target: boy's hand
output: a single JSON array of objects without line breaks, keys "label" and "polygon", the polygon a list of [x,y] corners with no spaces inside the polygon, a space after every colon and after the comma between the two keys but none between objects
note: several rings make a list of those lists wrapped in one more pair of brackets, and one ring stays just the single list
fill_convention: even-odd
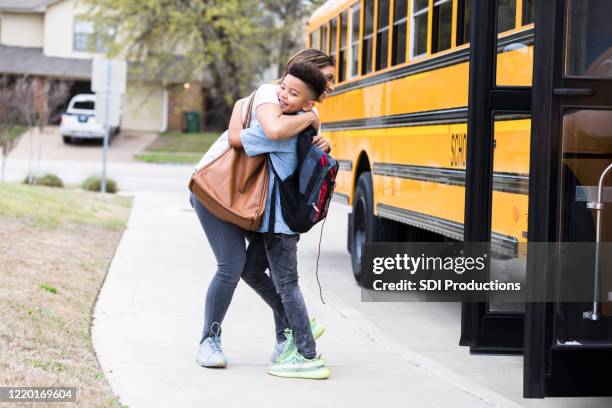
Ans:
[{"label": "boy's hand", "polygon": [[329,141],[325,138],[323,136],[317,135],[313,137],[313,144],[322,149],[324,152],[328,153],[331,151],[331,147]]}]

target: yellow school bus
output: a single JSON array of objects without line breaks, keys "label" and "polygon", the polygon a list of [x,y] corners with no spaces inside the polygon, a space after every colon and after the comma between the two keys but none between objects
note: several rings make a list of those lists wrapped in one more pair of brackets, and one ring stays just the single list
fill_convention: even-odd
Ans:
[{"label": "yellow school bus", "polygon": [[[353,207],[349,220],[348,248],[352,255],[354,276],[360,281],[361,250],[364,243],[374,241],[459,240],[463,238],[469,62],[470,0],[339,0],[327,2],[314,12],[307,24],[308,45],[333,55],[337,60],[336,89],[319,108],[326,137],[332,141],[333,154],[340,164],[335,197]],[[492,226],[491,242],[498,252],[511,257],[519,256],[518,243],[526,241],[527,229],[530,127],[530,116],[507,114],[495,116]],[[532,86],[534,0],[499,0],[497,21],[498,51],[496,62],[497,85]]]}]

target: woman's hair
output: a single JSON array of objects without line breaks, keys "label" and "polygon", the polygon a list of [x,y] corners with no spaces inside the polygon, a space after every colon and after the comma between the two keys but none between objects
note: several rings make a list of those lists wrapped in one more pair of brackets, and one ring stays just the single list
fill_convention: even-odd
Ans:
[{"label": "woman's hair", "polygon": [[291,65],[299,62],[302,63],[310,63],[316,65],[320,69],[324,68],[328,66],[335,66],[335,61],[333,57],[317,49],[312,48],[308,48],[300,51],[291,57],[288,61],[285,67],[284,74],[285,76],[287,74]]}]

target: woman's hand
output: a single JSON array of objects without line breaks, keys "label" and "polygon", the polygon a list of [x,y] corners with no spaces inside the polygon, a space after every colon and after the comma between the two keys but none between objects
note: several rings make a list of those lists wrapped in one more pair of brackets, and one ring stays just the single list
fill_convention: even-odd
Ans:
[{"label": "woman's hand", "polygon": [[322,136],[320,135],[316,135],[313,139],[313,144],[322,149],[324,152],[329,153],[331,150],[331,146],[328,140]]},{"label": "woman's hand", "polygon": [[309,112],[309,113],[312,117],[311,126],[318,132],[320,128],[321,124],[318,112],[314,109]]}]

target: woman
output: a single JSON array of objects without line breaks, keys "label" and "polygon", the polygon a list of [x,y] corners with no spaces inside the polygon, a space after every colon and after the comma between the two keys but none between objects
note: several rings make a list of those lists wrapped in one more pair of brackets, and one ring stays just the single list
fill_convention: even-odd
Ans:
[{"label": "woman", "polygon": [[[210,213],[192,194],[191,201],[217,260],[217,270],[210,284],[206,295],[204,327],[196,361],[203,367],[226,367],[227,361],[220,344],[221,324],[231,301],[235,289],[245,266],[246,252],[245,239],[249,237],[249,232],[229,223],[220,220]],[[270,92],[270,86],[263,86],[256,93],[253,105],[252,120],[258,122],[268,137],[276,139],[290,138],[312,125],[318,129],[320,124],[317,112],[308,112],[298,115],[282,115],[277,97]],[[295,62],[308,62],[317,65],[328,80],[327,92],[320,99],[320,103],[328,92],[333,91],[335,64],[333,58],[316,49],[305,49],[293,56],[287,63],[285,71]],[[239,132],[242,128],[243,109],[246,105],[243,99],[236,103],[231,118],[229,128],[211,147],[198,164],[197,170],[214,159],[228,149],[228,132]],[[271,280],[262,283],[260,278],[256,285],[252,282],[247,281],[267,302],[274,287]],[[283,330],[288,327],[286,316],[275,316],[277,344],[282,344],[284,340]],[[313,142],[324,150],[329,151],[329,142],[321,136],[316,136]],[[249,276],[254,276],[253,271],[265,271],[267,264],[249,265]],[[277,345],[276,349],[282,349]]]}]

